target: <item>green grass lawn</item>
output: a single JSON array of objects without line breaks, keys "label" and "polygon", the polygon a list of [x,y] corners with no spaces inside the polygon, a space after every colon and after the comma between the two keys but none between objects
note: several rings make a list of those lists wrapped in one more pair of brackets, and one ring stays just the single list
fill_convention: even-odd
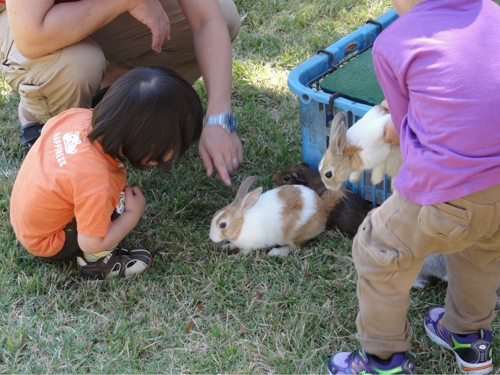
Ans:
[{"label": "green grass lawn", "polygon": [[[287,77],[290,70],[332,43],[392,8],[390,0],[235,0],[241,15],[246,16],[234,45],[233,92],[233,109],[240,122],[240,135],[244,147],[245,163],[232,177],[234,187],[227,187],[214,178],[207,178],[196,146],[166,175],[155,169],[144,171],[129,170],[129,184],[140,186],[148,202],[144,216],[138,226],[121,244],[125,247],[144,247],[157,253],[150,272],[135,280],[116,279],[102,282],[81,280],[75,261],[55,266],[36,260],[17,242],[9,222],[9,198],[13,182],[26,151],[18,145],[17,105],[19,97],[5,86],[1,92],[0,124],[0,373],[255,373],[259,374],[326,373],[326,361],[334,351],[355,349],[356,281],[351,255],[352,240],[332,231],[325,232],[286,258],[268,258],[263,250],[245,256],[231,255],[209,240],[208,231],[213,213],[231,201],[240,182],[250,174],[258,177],[258,185],[270,190],[272,175],[302,160],[298,99],[287,87]],[[420,373],[457,373],[454,357],[430,342],[423,330],[422,320],[427,309],[444,303],[446,283],[436,281],[423,290],[412,290],[409,317],[414,334],[412,343]],[[199,82],[195,86],[205,101],[204,86]],[[494,336],[500,337],[500,328],[495,320]],[[495,348],[495,366],[499,366],[498,352]]]}]

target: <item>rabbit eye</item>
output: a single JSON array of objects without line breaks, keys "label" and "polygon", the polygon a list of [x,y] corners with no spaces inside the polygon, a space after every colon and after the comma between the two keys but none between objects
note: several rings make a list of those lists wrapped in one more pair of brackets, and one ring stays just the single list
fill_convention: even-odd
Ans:
[{"label": "rabbit eye", "polygon": [[329,179],[332,178],[332,173],[333,172],[329,171],[325,173],[325,177]]},{"label": "rabbit eye", "polygon": [[285,182],[289,182],[290,180],[290,176],[285,176],[283,180]]},{"label": "rabbit eye", "polygon": [[222,229],[226,228],[227,226],[228,225],[224,222],[223,222],[219,224],[219,228]]}]

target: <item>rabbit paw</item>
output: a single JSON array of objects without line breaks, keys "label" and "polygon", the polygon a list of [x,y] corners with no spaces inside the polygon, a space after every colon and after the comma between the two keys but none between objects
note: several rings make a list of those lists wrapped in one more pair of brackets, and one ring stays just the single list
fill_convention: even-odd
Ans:
[{"label": "rabbit paw", "polygon": [[270,256],[285,256],[289,255],[290,251],[289,247],[285,246],[287,247],[274,248],[269,251],[267,255]]},{"label": "rabbit paw", "polygon": [[353,182],[358,182],[361,178],[363,171],[359,170],[361,171],[355,171],[351,172],[349,179],[349,181],[355,183]]},{"label": "rabbit paw", "polygon": [[384,175],[385,171],[384,168],[384,164],[374,167],[371,174],[371,181],[374,185],[379,183],[384,179]]}]

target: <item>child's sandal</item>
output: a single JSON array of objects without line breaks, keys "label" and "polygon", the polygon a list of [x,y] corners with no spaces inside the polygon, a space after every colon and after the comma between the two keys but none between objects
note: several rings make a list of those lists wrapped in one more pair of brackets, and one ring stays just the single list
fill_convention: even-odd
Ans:
[{"label": "child's sandal", "polygon": [[126,278],[132,278],[147,271],[152,262],[152,255],[148,250],[142,249],[133,249],[129,250],[117,247],[106,256],[94,262],[89,262],[84,259],[83,252],[78,253],[77,260],[83,277],[102,280],[111,277],[120,275]]}]

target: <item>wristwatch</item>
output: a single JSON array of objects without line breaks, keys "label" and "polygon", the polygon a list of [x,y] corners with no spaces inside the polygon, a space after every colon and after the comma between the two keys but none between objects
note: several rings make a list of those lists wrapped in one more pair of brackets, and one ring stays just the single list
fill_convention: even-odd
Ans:
[{"label": "wristwatch", "polygon": [[235,116],[230,112],[224,112],[219,114],[206,116],[203,121],[203,126],[220,126],[228,131],[229,134],[232,131],[237,131],[238,122]]}]

